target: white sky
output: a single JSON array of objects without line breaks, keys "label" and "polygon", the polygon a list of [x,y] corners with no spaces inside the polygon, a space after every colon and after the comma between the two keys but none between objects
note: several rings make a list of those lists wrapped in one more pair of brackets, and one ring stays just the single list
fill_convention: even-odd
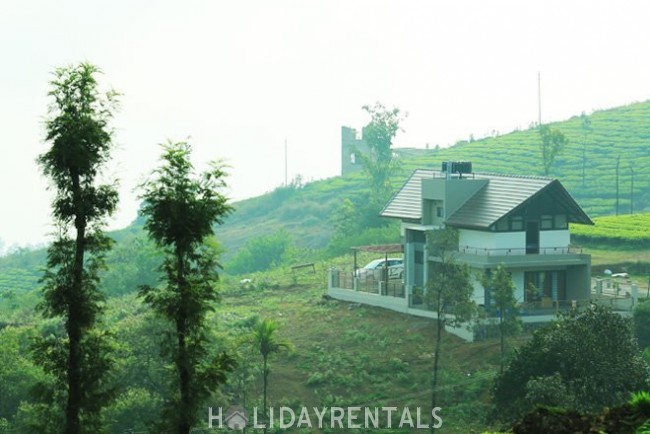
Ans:
[{"label": "white sky", "polygon": [[121,203],[111,228],[123,227],[136,217],[137,202],[133,188],[155,166],[160,150],[157,143],[191,137],[196,163],[223,157],[232,167],[229,182],[233,200],[268,192],[284,182],[284,139],[288,141],[289,180],[300,173],[307,181],[339,174],[341,124],[360,127],[368,121],[360,106],[380,101],[410,113],[395,145],[419,147],[451,144],[472,134],[478,139],[494,129],[504,133],[537,120],[537,73],[542,74],[542,117],[545,122],[599,109],[650,99],[650,1],[426,1],[336,0],[183,1],[99,0],[57,1],[1,0],[0,5],[0,236],[5,245],[41,243],[51,230],[47,184],[34,161],[45,149],[43,120],[46,114],[48,83],[54,68],[86,60],[103,69],[101,82],[123,93],[121,108],[113,124],[116,129],[113,174],[121,180]]}]

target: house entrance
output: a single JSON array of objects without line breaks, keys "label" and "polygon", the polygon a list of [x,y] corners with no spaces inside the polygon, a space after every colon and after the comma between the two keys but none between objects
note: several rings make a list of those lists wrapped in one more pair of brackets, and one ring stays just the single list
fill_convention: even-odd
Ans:
[{"label": "house entrance", "polygon": [[539,228],[539,222],[535,221],[530,221],[526,223],[526,254],[539,254],[539,241],[540,237]]}]

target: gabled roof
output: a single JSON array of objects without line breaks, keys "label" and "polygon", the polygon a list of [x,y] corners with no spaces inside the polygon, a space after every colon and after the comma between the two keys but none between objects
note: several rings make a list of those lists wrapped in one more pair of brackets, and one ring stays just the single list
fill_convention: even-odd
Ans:
[{"label": "gabled roof", "polygon": [[422,200],[421,195],[422,180],[434,178],[434,174],[439,173],[435,171],[426,169],[416,169],[403,186],[391,199],[381,212],[380,216],[417,220],[421,219],[421,204]]},{"label": "gabled roof", "polygon": [[[567,212],[569,221],[575,223],[594,224],[559,181],[550,178],[526,176],[512,176],[484,173],[475,173],[466,176],[475,179],[487,179],[488,183],[471,197],[455,212],[446,218],[445,223],[452,226],[486,229],[503,217],[516,210],[534,197],[543,193],[551,195]],[[422,216],[422,179],[443,178],[445,174],[435,170],[417,169],[388,203],[380,215],[387,217],[392,217],[411,220],[420,220]]]}]

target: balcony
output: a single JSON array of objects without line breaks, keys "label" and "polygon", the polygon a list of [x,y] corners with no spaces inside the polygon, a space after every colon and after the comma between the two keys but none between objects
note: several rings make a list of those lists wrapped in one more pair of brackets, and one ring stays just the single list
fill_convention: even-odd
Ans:
[{"label": "balcony", "polygon": [[[488,256],[502,256],[525,255],[531,255],[531,253],[527,253],[527,247],[517,248],[483,248],[467,246],[459,246],[459,253]],[[582,254],[582,248],[567,246],[563,246],[559,247],[539,247],[535,250],[539,252],[534,254],[543,255],[572,254]]]},{"label": "balcony", "polygon": [[[497,266],[502,263],[507,264],[508,267],[518,267],[566,265],[584,265],[590,263],[590,255],[583,253],[581,248],[568,246],[548,247],[539,247],[536,253],[527,253],[527,247],[513,248],[489,248],[466,246],[459,246],[456,259],[471,266],[482,267],[490,267]],[[429,261],[436,261],[436,257],[430,257]]]}]

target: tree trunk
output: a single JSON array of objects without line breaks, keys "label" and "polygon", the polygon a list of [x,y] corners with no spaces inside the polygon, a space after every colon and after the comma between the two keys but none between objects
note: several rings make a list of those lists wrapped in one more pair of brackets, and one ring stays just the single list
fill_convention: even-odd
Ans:
[{"label": "tree trunk", "polygon": [[264,356],[263,361],[263,404],[265,423],[264,433],[267,434],[268,426],[269,422],[267,418],[267,383],[268,375],[267,360],[267,356]]},{"label": "tree trunk", "polygon": [[434,353],[433,375],[432,380],[431,410],[430,421],[430,429],[431,433],[435,433],[434,425],[438,421],[434,420],[433,411],[437,405],[437,393],[438,373],[438,369],[442,335],[442,329],[444,325],[443,314],[444,316],[441,306],[441,298],[439,293],[437,309],[437,318],[436,322],[437,326],[436,335],[436,343]]},{"label": "tree trunk", "polygon": [[83,333],[81,319],[83,280],[86,221],[81,195],[79,176],[73,172],[71,175],[73,187],[73,199],[76,211],[75,220],[76,237],[75,244],[75,254],[73,268],[73,279],[68,300],[68,317],[66,327],[69,340],[67,368],[68,394],[66,413],[66,434],[79,434],[81,429],[80,424],[80,413],[82,397],[81,384],[81,363],[82,357],[81,342]]},{"label": "tree trunk", "polygon": [[504,327],[504,311],[503,306],[501,306],[500,313],[500,322],[499,326],[500,336],[500,350],[501,354],[500,361],[500,372],[502,373],[503,372],[504,364],[505,350]]},{"label": "tree trunk", "polygon": [[176,322],[178,345],[178,369],[181,404],[178,431],[179,434],[189,434],[191,429],[191,423],[193,416],[191,413],[190,381],[191,381],[187,351],[186,332],[186,317],[187,313],[184,308],[186,295],[183,254],[177,251],[178,280],[180,295],[180,310]]}]

